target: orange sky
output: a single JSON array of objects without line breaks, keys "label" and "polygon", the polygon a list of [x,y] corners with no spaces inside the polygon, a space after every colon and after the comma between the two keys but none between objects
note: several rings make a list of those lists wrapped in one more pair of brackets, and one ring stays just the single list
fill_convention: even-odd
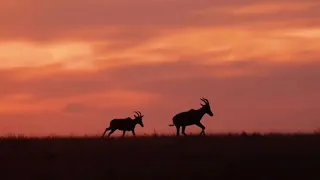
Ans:
[{"label": "orange sky", "polygon": [[[33,135],[59,134],[64,135],[101,134],[112,118],[133,116],[133,111],[140,110],[145,116],[144,120],[145,128],[137,127],[137,133],[150,133],[154,131],[161,133],[174,133],[175,129],[169,126],[173,114],[193,108],[199,108],[200,96],[208,98],[216,117],[205,116],[203,120],[208,132],[251,131],[312,131],[320,127],[320,59],[320,2],[316,0],[196,0],[107,0],[5,0],[0,2],[0,135],[16,134]],[[189,127],[186,132],[201,132],[197,127]]]}]

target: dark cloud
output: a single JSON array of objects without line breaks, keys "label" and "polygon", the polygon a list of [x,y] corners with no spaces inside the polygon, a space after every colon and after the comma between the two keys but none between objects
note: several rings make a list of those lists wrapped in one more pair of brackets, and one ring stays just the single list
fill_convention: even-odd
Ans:
[{"label": "dark cloud", "polygon": [[63,112],[70,113],[81,113],[86,111],[89,110],[89,107],[87,107],[81,103],[70,103],[66,105],[62,110]]},{"label": "dark cloud", "polygon": [[[211,26],[215,27],[241,25],[253,25],[259,23],[268,23],[277,22],[277,24],[295,22],[306,23],[306,25],[314,25],[315,21],[319,20],[320,14],[318,1],[314,0],[300,1],[290,1],[286,0],[276,1],[270,1],[262,0],[258,1],[248,0],[233,0],[223,1],[201,0],[196,2],[191,0],[160,0],[150,1],[144,0],[130,1],[126,0],[110,1],[94,0],[90,1],[78,0],[60,0],[54,1],[28,0],[16,0],[11,2],[1,2],[0,7],[0,19],[2,23],[0,34],[1,39],[30,39],[38,41],[42,41],[64,39],[91,40],[110,40],[124,41],[130,43],[131,41],[138,42],[159,34],[159,32],[172,28],[198,27]],[[248,5],[263,5],[270,3],[281,4],[286,3],[286,6],[309,3],[313,3],[315,5],[297,12],[285,11],[285,8],[281,11],[267,13],[246,15],[235,14],[223,9],[226,8],[236,9]],[[203,13],[209,9],[212,9],[209,14]]]}]

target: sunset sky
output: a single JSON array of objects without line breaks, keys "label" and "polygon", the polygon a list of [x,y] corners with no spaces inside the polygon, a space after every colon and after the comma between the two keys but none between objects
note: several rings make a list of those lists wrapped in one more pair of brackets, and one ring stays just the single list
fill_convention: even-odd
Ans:
[{"label": "sunset sky", "polygon": [[[207,128],[207,132],[275,131],[280,132],[313,131],[320,127],[320,0],[145,0],[0,0],[0,135],[16,134],[31,135],[101,135],[111,119],[118,118],[133,117],[133,111],[141,111],[144,116],[145,127],[136,126],[136,133],[175,133],[175,128],[168,126],[176,113],[194,108],[200,108],[201,96],[209,99],[215,117],[204,116],[203,123]],[[187,132],[200,133],[199,127],[188,127]]]}]

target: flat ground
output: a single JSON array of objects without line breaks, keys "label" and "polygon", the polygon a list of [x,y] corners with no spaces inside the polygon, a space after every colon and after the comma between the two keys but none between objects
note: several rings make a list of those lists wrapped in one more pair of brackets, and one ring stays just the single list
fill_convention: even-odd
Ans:
[{"label": "flat ground", "polygon": [[276,180],[295,179],[320,180],[320,135],[277,135],[255,136],[220,136],[216,135],[203,137],[196,136],[182,137],[138,137],[103,139],[97,137],[87,138],[2,138],[0,142],[0,179],[24,179],[55,179],[59,180],[84,179],[92,180],[99,179],[146,179],[150,180],[179,179],[185,180],[190,179],[260,179]]}]

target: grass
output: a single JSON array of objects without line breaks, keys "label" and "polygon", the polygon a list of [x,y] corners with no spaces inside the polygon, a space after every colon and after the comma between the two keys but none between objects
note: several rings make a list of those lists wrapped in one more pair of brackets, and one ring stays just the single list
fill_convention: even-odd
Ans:
[{"label": "grass", "polygon": [[320,134],[237,134],[178,137],[155,134],[151,136],[142,136],[136,137],[128,136],[124,138],[104,138],[87,136],[83,137],[26,137],[20,136],[4,137],[0,139],[0,175],[1,179],[94,179],[150,179],[254,179],[320,179]]}]

